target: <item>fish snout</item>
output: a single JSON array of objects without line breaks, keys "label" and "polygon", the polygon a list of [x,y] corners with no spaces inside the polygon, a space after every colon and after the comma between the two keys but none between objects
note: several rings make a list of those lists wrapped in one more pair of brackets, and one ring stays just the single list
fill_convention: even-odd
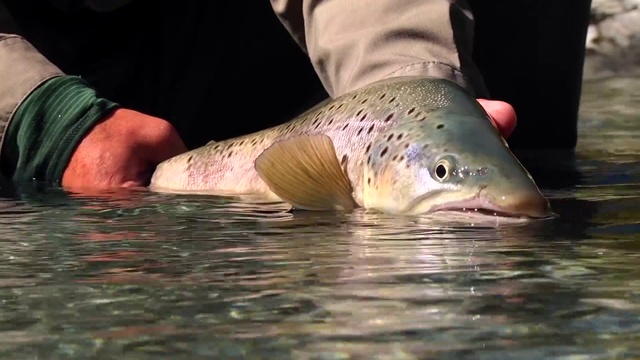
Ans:
[{"label": "fish snout", "polygon": [[481,192],[481,196],[486,198],[495,207],[497,211],[535,218],[545,218],[553,215],[548,199],[536,188],[523,191],[502,191],[500,195],[490,194],[485,187]]}]

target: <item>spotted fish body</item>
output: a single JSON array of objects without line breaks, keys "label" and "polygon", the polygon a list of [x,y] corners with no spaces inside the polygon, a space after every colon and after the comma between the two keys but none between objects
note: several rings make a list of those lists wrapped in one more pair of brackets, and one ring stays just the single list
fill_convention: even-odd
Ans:
[{"label": "spotted fish body", "polygon": [[[522,209],[536,207],[536,211],[526,211],[527,215],[548,213],[548,204],[529,175],[515,158],[490,122],[485,110],[461,87],[445,79],[405,77],[382,81],[319,105],[287,123],[255,133],[209,144],[169,159],[157,167],[149,187],[153,190],[167,192],[191,192],[224,195],[259,195],[269,199],[282,199],[287,187],[274,194],[274,183],[266,180],[266,170],[261,174],[256,168],[256,161],[275,145],[295,139],[317,139],[320,135],[332,144],[337,162],[348,180],[354,205],[394,213],[424,213],[455,204],[463,207],[463,202],[504,212],[510,210],[494,203],[509,196],[512,190],[527,205],[517,204],[512,212],[522,213]],[[296,156],[296,147],[290,147],[269,165],[276,168],[306,160],[289,160],[286,155]],[[502,186],[503,192],[490,194],[486,189]],[[302,164],[310,167],[309,174],[319,167]],[[444,168],[447,172],[440,177],[437,172]],[[294,200],[297,194],[290,194]]]}]

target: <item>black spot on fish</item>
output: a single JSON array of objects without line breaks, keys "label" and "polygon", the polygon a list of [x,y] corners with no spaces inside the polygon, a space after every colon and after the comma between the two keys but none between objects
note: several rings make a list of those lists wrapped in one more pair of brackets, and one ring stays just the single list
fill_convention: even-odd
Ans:
[{"label": "black spot on fish", "polygon": [[389,142],[393,139],[394,135],[392,132],[387,138],[387,140],[385,141]]},{"label": "black spot on fish", "polygon": [[394,116],[394,113],[389,114],[387,117],[386,117],[384,121],[385,123],[391,121]]},{"label": "black spot on fish", "polygon": [[316,118],[312,123],[313,126],[317,125],[320,120],[318,119],[320,118]]},{"label": "black spot on fish", "polygon": [[366,152],[368,153],[370,151],[372,144],[373,143],[369,143],[366,148]]},{"label": "black spot on fish", "polygon": [[357,135],[360,136],[362,132],[364,129],[365,128],[360,128],[358,131]]},{"label": "black spot on fish", "polygon": [[416,107],[412,108],[409,110],[408,110],[407,114],[410,115],[414,112],[415,112],[416,108],[414,108]]},{"label": "black spot on fish", "polygon": [[186,162],[187,160],[187,163],[190,163],[193,159],[193,155],[191,155],[187,158]]},{"label": "black spot on fish", "polygon": [[398,159],[398,155],[394,155],[392,158],[393,161],[396,161]]},{"label": "black spot on fish", "polygon": [[334,123],[334,118],[331,118],[328,123],[328,125],[332,125],[333,121]]},{"label": "black spot on fish", "polygon": [[348,157],[346,154],[342,156],[341,161],[341,165],[343,166],[347,163],[348,159]]},{"label": "black spot on fish", "polygon": [[227,153],[227,158],[230,158],[232,156],[233,152],[231,151]]},{"label": "black spot on fish", "polygon": [[251,145],[256,145],[257,141],[257,139],[255,138],[251,140]]},{"label": "black spot on fish", "polygon": [[362,103],[360,104],[365,104],[368,100],[368,98],[366,98],[360,102]]},{"label": "black spot on fish", "polygon": [[426,150],[429,146],[429,144],[424,144],[422,147],[423,150]]},{"label": "black spot on fish", "polygon": [[344,125],[342,129],[342,131],[345,131],[347,128],[349,124],[348,123]]},{"label": "black spot on fish", "polygon": [[438,129],[440,129],[444,128],[444,124],[439,124],[435,127]]},{"label": "black spot on fish", "polygon": [[357,113],[356,112],[356,116],[360,116],[364,110],[365,109],[359,109]]},{"label": "black spot on fish", "polygon": [[356,94],[354,94],[351,99],[351,100],[355,100],[356,99],[358,95]]},{"label": "black spot on fish", "polygon": [[403,134],[401,133],[399,134],[398,134],[396,138],[397,140],[401,140],[403,136]]},{"label": "black spot on fish", "polygon": [[371,185],[371,179],[369,176],[367,180],[368,185]]},{"label": "black spot on fish", "polygon": [[371,165],[372,160],[372,156],[371,153],[368,157],[367,161],[367,165]]},{"label": "black spot on fish", "polygon": [[405,160],[403,159],[406,157],[402,156],[399,158],[400,163],[401,162]]},{"label": "black spot on fish", "polygon": [[407,149],[409,148],[410,144],[409,143],[405,143],[404,148]]},{"label": "black spot on fish", "polygon": [[214,146],[214,150],[219,150],[221,146],[222,145],[218,144]]},{"label": "black spot on fish", "polygon": [[418,119],[416,120],[420,122],[421,122],[425,120],[426,118],[426,116],[424,116]]},{"label": "black spot on fish", "polygon": [[380,158],[384,157],[387,153],[389,149],[388,147],[385,147],[380,154]]},{"label": "black spot on fish", "polygon": [[344,105],[344,103],[343,103],[339,105],[338,106],[336,110],[340,110]]},{"label": "black spot on fish", "polygon": [[396,99],[396,97],[392,97],[389,101],[388,104],[389,102],[389,104],[394,102]]},{"label": "black spot on fish", "polygon": [[387,93],[383,93],[379,98],[379,100],[383,100],[385,98],[386,94]]},{"label": "black spot on fish", "polygon": [[238,145],[238,146],[242,146],[244,144],[245,140],[241,140],[239,144]]},{"label": "black spot on fish", "polygon": [[361,122],[365,120],[367,116],[367,114],[364,114],[361,118],[360,120]]},{"label": "black spot on fish", "polygon": [[367,132],[369,134],[371,134],[373,131],[375,127],[375,126],[373,123],[369,128]]},{"label": "black spot on fish", "polygon": [[332,111],[334,109],[335,105],[336,104],[334,104],[330,106],[328,110],[328,111]]}]

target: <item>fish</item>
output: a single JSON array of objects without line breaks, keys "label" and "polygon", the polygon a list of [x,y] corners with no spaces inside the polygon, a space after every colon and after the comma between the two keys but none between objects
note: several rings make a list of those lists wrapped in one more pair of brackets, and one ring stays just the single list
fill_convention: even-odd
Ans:
[{"label": "fish", "polygon": [[473,211],[493,215],[533,219],[553,216],[548,199],[543,195],[532,177],[510,150],[508,144],[493,125],[487,112],[465,88],[447,79],[418,76],[403,76],[376,82],[333,99],[327,99],[288,122],[257,132],[221,141],[212,141],[200,147],[175,156],[159,164],[152,175],[149,187],[154,192],[194,193],[224,196],[256,196],[267,201],[283,201],[293,208],[312,211],[349,211],[358,208],[398,215],[417,215],[443,211]]}]

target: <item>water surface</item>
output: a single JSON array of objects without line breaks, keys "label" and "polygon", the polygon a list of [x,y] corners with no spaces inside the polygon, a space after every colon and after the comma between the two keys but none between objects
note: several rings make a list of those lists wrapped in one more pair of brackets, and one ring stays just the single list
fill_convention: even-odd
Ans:
[{"label": "water surface", "polygon": [[575,156],[552,154],[522,155],[560,218],[527,224],[461,223],[447,225],[426,219],[391,217],[359,211],[348,215],[324,213],[288,213],[276,205],[253,205],[202,196],[164,195],[143,192],[107,194],[93,197],[69,196],[57,190],[22,189],[15,198],[0,201],[0,357],[8,359],[155,359],[159,358],[386,359],[603,359],[640,357],[640,78],[621,78],[585,84],[579,145]]}]

